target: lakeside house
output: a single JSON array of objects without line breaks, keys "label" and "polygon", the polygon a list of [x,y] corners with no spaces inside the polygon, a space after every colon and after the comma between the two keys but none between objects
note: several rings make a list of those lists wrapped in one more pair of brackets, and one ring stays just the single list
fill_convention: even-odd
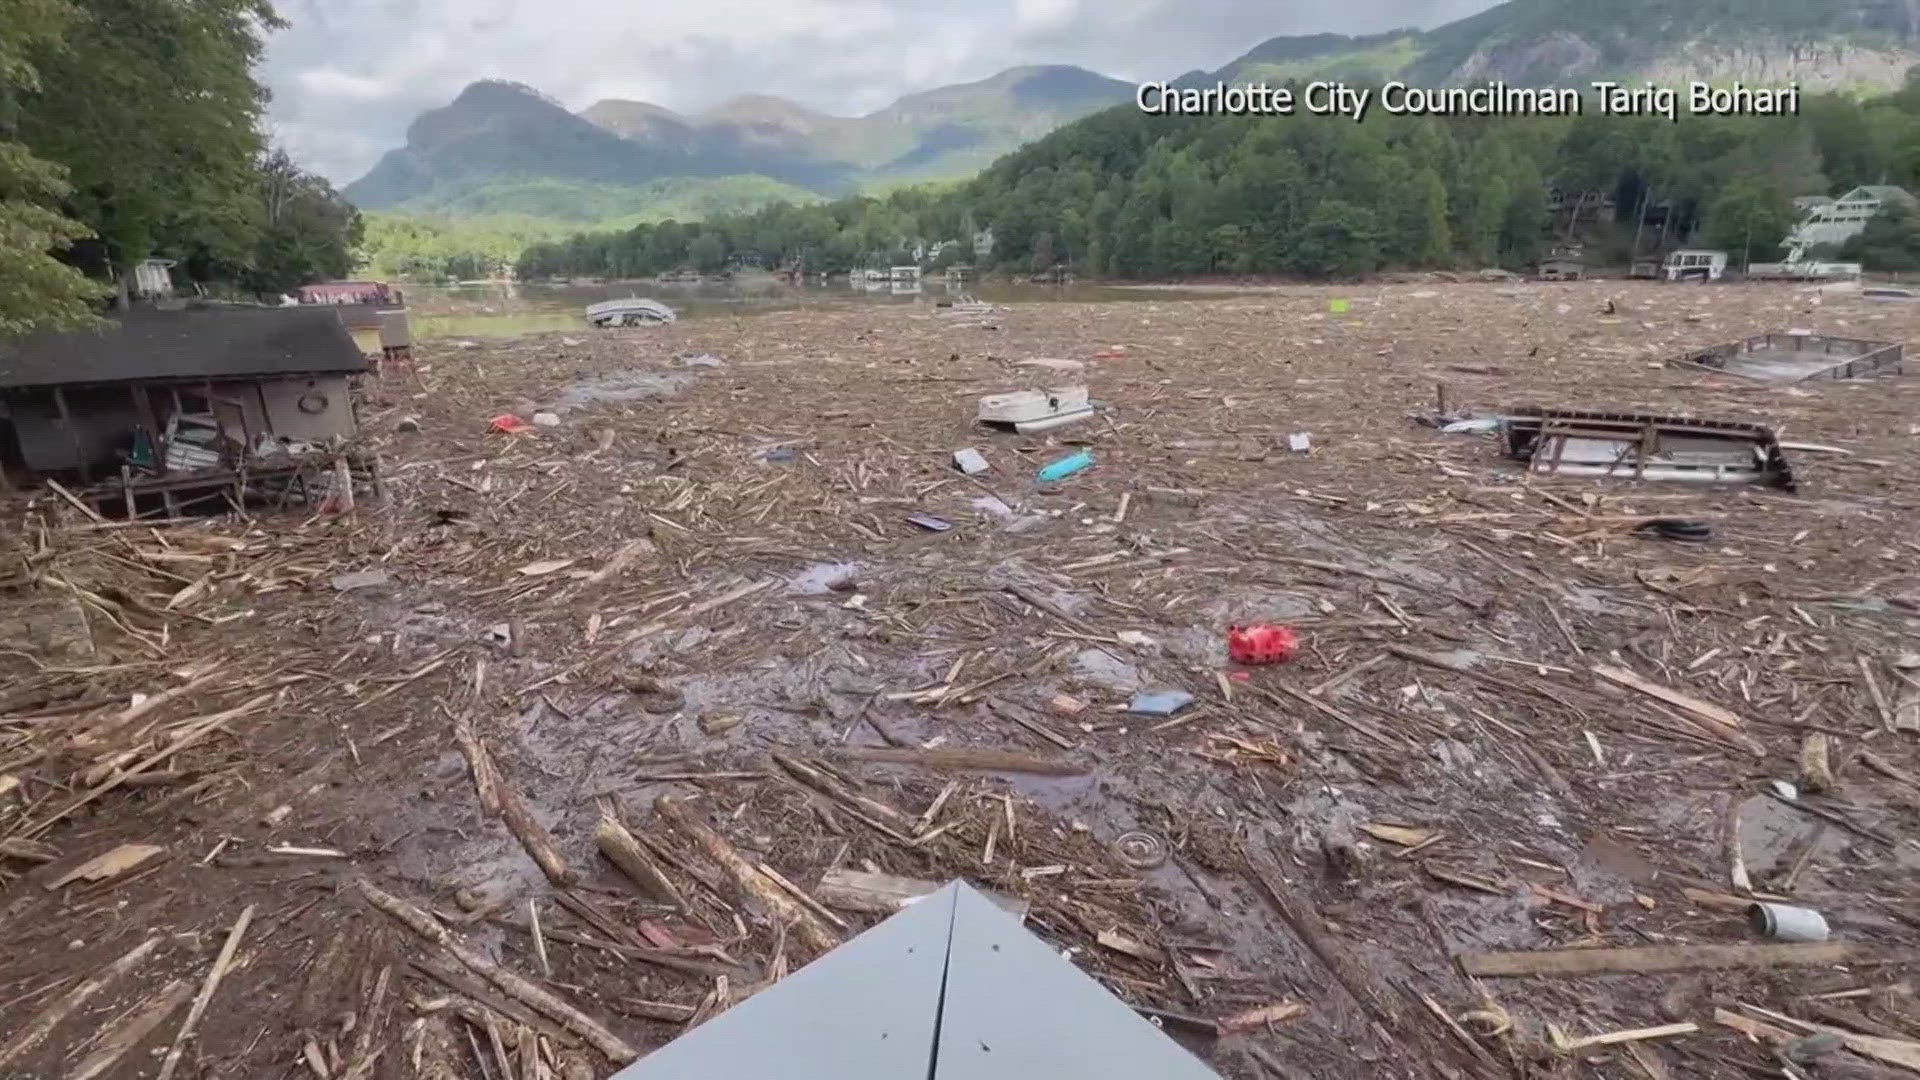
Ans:
[{"label": "lakeside house", "polygon": [[80,486],[87,500],[131,510],[139,495],[160,494],[169,514],[175,510],[172,495],[194,488],[237,488],[243,497],[258,480],[312,474],[321,460],[332,467],[335,447],[357,434],[350,380],[368,370],[368,361],[334,310],[311,308],[198,307],[175,310],[135,308],[91,330],[33,335],[0,350],[0,470],[14,480],[52,479]]},{"label": "lakeside house", "polygon": [[174,290],[170,271],[177,263],[173,260],[149,258],[135,265],[130,295],[137,299],[160,299],[174,296]]},{"label": "lakeside house", "polygon": [[1854,188],[1836,199],[1824,199],[1818,196],[1795,200],[1795,205],[1803,210],[1805,216],[1780,245],[1788,249],[1787,263],[1804,261],[1815,248],[1841,246],[1862,232],[1874,217],[1890,207],[1920,208],[1920,200],[1903,188],[1889,185],[1867,185]]}]

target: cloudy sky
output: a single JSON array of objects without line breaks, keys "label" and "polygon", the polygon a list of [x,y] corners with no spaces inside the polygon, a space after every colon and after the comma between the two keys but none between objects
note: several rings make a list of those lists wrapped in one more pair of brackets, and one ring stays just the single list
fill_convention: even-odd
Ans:
[{"label": "cloudy sky", "polygon": [[1365,33],[1409,25],[1433,26],[1491,6],[1494,0],[1346,0],[1340,5],[1275,0],[678,0],[278,0],[289,26],[271,40],[265,76],[273,92],[273,133],[307,166],[342,184],[358,177],[386,150],[403,143],[406,127],[420,111],[445,104],[472,80],[497,77],[533,85],[575,110],[608,96],[646,101],[684,112],[703,110],[742,93],[773,93],[825,112],[852,116],[876,110],[903,94],[978,79],[1019,64],[1070,63],[1133,82],[1169,78],[1192,69],[1212,70],[1273,35],[1326,32]]}]

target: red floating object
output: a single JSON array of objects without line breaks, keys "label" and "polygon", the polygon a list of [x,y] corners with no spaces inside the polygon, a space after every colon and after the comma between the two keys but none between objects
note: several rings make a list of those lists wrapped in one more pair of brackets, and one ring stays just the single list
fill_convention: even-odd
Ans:
[{"label": "red floating object", "polygon": [[1237,663],[1249,665],[1260,665],[1286,662],[1292,658],[1298,647],[1297,637],[1290,628],[1271,624],[1258,624],[1246,627],[1232,626],[1228,628],[1228,649],[1230,658]]},{"label": "red floating object", "polygon": [[489,422],[489,430],[494,433],[501,434],[518,434],[534,430],[533,426],[513,414],[502,414],[493,418]]}]

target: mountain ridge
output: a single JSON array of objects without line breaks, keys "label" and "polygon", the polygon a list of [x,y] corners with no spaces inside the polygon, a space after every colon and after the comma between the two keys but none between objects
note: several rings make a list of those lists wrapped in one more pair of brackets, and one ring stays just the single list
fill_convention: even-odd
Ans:
[{"label": "mountain ridge", "polygon": [[[468,87],[447,106],[422,114],[408,130],[408,142],[343,190],[350,201],[372,210],[439,204],[486,213],[489,185],[507,187],[537,181],[585,185],[602,205],[608,185],[641,185],[665,178],[766,178],[748,190],[800,190],[821,196],[971,175],[1005,154],[1080,118],[1133,100],[1133,84],[1070,65],[1025,65],[977,80],[913,93],[862,116],[837,116],[769,95],[742,95],[691,116],[645,102],[606,98],[575,113],[530,87],[487,80]],[[1574,85],[1593,78],[1770,82],[1798,81],[1805,89],[1892,89],[1920,62],[1920,0],[1632,0],[1511,0],[1428,31],[1410,27],[1359,36],[1327,33],[1268,38],[1215,71],[1181,74],[1175,85],[1323,78],[1450,84],[1498,79],[1517,84]]]},{"label": "mountain ridge", "polygon": [[1274,80],[1301,77],[1398,79],[1434,86],[1496,79],[1518,84],[1569,85],[1595,78],[1726,81],[1743,78],[1795,79],[1806,89],[1889,89],[1899,86],[1907,68],[1920,63],[1920,0],[1697,0],[1683,5],[1661,0],[1613,0],[1601,6],[1585,0],[1512,0],[1430,30],[1407,28],[1366,35],[1320,34],[1269,38],[1205,77],[1206,82]]},{"label": "mountain ridge", "polygon": [[[1063,64],[1009,68],[985,79],[913,93],[860,117],[835,116],[771,95],[741,95],[691,116],[647,102],[604,98],[575,113],[532,87],[495,79],[469,84],[450,104],[424,113],[409,126],[406,146],[387,152],[369,173],[344,188],[345,197],[367,210],[418,208],[452,202],[486,213],[486,200],[474,194],[491,183],[506,186],[533,180],[555,180],[585,185],[642,184],[668,177],[737,177],[754,175],[824,196],[842,195],[863,185],[955,178],[973,173],[995,158],[1080,116],[1130,99],[1132,84]],[[456,201],[442,195],[449,187],[462,194]]]}]

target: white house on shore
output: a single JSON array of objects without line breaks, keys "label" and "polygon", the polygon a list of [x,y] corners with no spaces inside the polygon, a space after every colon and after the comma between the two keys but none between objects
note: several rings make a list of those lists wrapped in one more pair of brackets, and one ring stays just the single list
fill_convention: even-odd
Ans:
[{"label": "white house on shore", "polygon": [[1802,261],[1812,249],[1824,246],[1838,247],[1859,234],[1874,217],[1891,206],[1920,207],[1920,200],[1902,188],[1888,185],[1869,185],[1855,188],[1836,199],[1822,200],[1816,197],[1794,200],[1806,215],[1782,243],[1788,250],[1788,262]]},{"label": "white house on shore", "polygon": [[135,265],[131,290],[131,295],[137,298],[154,299],[172,296],[174,291],[170,271],[177,264],[172,260],[149,258]]}]

